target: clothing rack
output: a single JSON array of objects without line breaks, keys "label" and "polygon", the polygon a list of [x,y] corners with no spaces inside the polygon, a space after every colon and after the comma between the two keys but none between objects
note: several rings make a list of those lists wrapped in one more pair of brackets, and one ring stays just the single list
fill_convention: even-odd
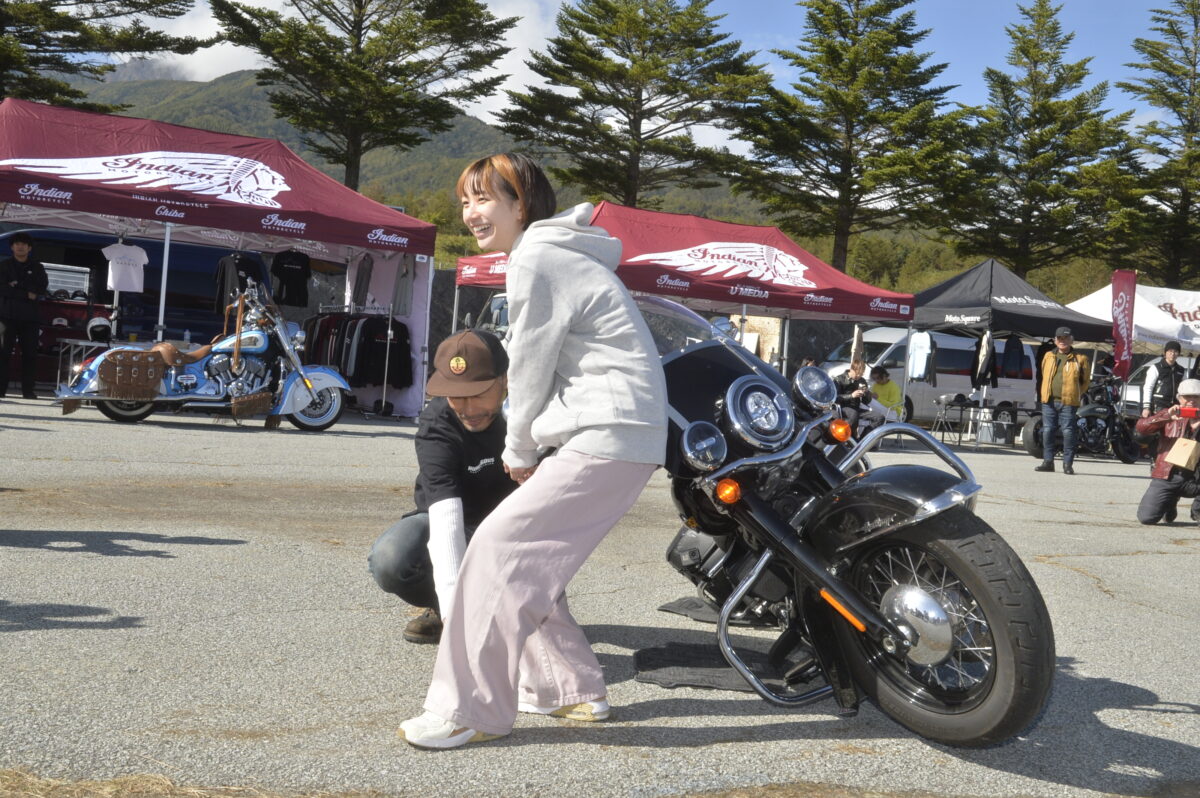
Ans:
[{"label": "clothing rack", "polygon": [[[392,415],[388,410],[388,396],[389,386],[388,379],[391,344],[395,337],[392,329],[393,317],[393,305],[382,306],[378,305],[356,305],[351,303],[343,305],[319,305],[319,313],[341,313],[371,315],[383,315],[388,318],[387,333],[387,345],[385,349],[385,358],[378,413],[385,416]],[[366,419],[377,414],[371,410],[360,407],[359,410]]]}]

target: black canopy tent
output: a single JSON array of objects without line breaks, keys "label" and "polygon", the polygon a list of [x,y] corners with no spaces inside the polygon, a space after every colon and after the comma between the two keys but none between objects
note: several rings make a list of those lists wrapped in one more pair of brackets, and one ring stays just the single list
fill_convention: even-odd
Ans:
[{"label": "black canopy tent", "polygon": [[1112,323],[1074,311],[1053,300],[1013,273],[996,259],[988,259],[965,271],[915,295],[914,328],[931,330],[951,330],[979,335],[990,330],[995,337],[1011,333],[1028,337],[1051,338],[1058,327],[1068,326],[1076,340],[1091,342],[1112,341]]}]

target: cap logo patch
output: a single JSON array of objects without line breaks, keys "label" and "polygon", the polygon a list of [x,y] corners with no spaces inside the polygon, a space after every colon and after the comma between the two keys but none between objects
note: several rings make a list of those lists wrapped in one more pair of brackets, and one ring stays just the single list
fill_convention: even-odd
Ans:
[{"label": "cap logo patch", "polygon": [[462,375],[467,369],[467,363],[464,357],[456,356],[450,360],[449,367],[450,372],[455,375]]}]

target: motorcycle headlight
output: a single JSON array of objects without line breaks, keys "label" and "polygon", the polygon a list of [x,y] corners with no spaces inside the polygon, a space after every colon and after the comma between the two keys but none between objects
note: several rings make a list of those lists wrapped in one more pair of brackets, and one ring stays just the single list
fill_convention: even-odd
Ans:
[{"label": "motorcycle headlight", "polygon": [[735,381],[726,392],[725,413],[733,432],[746,443],[756,448],[774,451],[784,445],[794,429],[794,415],[790,399],[776,385],[764,378],[756,376],[745,376]]},{"label": "motorcycle headlight", "polygon": [[706,421],[694,421],[685,428],[681,437],[682,456],[689,465],[702,473],[714,470],[724,463],[728,453],[728,447],[724,435],[716,425]]},{"label": "motorcycle headlight", "polygon": [[837,387],[832,377],[822,369],[814,366],[804,366],[796,374],[793,381],[793,387],[797,395],[812,405],[823,410],[828,410],[837,400]]}]

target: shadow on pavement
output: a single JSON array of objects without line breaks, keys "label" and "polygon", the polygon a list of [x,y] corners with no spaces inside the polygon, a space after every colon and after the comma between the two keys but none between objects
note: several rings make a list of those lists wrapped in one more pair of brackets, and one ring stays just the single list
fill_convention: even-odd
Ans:
[{"label": "shadow on pavement", "polygon": [[0,547],[36,549],[69,553],[84,553],[114,556],[172,558],[176,556],[161,548],[136,548],[133,544],[139,543],[167,545],[235,545],[246,544],[245,540],[190,536],[172,536],[133,532],[0,530]]},{"label": "shadow on pavement", "polygon": [[76,629],[99,630],[139,628],[142,618],[133,616],[113,616],[109,609],[79,605],[57,604],[16,604],[0,599],[0,632],[24,631],[58,629]]},{"label": "shadow on pavement", "polygon": [[[1200,723],[1200,704],[1161,702],[1153,691],[1117,680],[1087,676],[1078,669],[1074,658],[1059,656],[1052,696],[1038,722],[1021,736],[991,748],[969,749],[926,743],[938,752],[996,770],[1106,794],[1168,798],[1200,795],[1200,760],[1194,747],[1170,739],[1173,727],[1183,728]],[[838,719],[832,698],[793,710],[733,697],[735,693],[715,690],[700,692],[701,698],[666,698],[619,707],[618,719],[639,725],[605,728],[600,723],[569,732],[579,742],[628,747],[700,747],[723,742],[858,738],[918,738],[872,707],[855,719]],[[682,629],[589,624],[584,631],[593,643],[605,643],[634,649],[674,642],[716,646],[713,626]],[[646,725],[658,718],[766,715],[802,721],[749,727],[704,724],[701,728]],[[600,653],[599,657],[609,684],[635,678],[633,656]],[[525,729],[500,743],[508,745],[548,744],[567,733],[561,729]],[[1133,730],[1148,727],[1161,731],[1161,737]]]}]

